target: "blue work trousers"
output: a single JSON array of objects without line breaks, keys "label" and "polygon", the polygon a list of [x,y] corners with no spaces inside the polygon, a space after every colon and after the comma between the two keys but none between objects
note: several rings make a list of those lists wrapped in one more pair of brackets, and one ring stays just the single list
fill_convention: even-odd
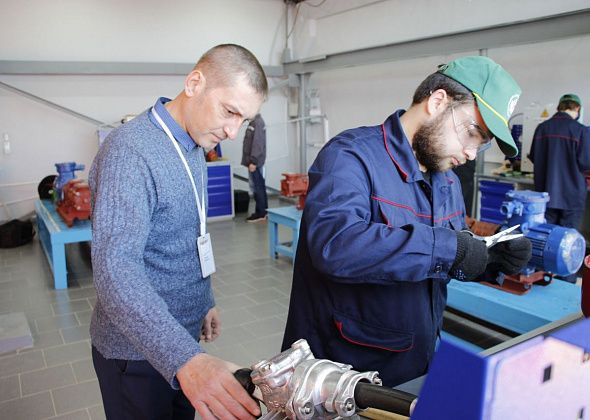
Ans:
[{"label": "blue work trousers", "polygon": [[583,214],[583,210],[570,210],[551,208],[547,208],[545,213],[545,217],[548,223],[570,228],[579,229],[581,221]]},{"label": "blue work trousers", "polygon": [[249,182],[250,188],[254,196],[255,202],[255,214],[262,216],[266,215],[268,206],[268,202],[266,190],[265,181],[263,174],[263,168],[258,166],[254,172],[249,172]]}]

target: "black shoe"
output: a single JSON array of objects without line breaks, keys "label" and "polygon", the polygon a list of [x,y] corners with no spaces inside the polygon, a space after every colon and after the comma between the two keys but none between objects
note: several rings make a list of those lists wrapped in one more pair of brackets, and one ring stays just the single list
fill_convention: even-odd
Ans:
[{"label": "black shoe", "polygon": [[267,217],[266,215],[262,215],[254,213],[247,218],[246,219],[247,222],[252,223],[258,222],[265,221]]}]

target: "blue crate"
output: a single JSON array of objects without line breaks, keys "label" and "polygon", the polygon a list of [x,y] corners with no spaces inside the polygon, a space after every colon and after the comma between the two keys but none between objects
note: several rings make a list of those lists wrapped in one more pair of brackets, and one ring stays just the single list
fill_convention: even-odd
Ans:
[{"label": "blue crate", "polygon": [[510,183],[491,181],[480,181],[479,185],[480,191],[480,220],[486,222],[499,224],[503,223],[505,216],[500,211],[502,203],[505,199],[506,192],[514,189],[514,184]]}]

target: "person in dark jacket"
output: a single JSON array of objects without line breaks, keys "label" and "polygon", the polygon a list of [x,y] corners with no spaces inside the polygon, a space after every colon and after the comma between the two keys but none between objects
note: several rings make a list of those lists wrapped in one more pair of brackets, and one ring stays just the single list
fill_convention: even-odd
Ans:
[{"label": "person in dark jacket", "polygon": [[465,208],[458,179],[451,169],[475,158],[477,152],[489,147],[493,136],[505,154],[512,156],[518,152],[507,124],[521,91],[516,82],[502,67],[486,57],[465,57],[442,66],[420,84],[407,111],[398,110],[381,125],[351,129],[338,134],[321,150],[309,171],[309,189],[301,224],[288,317],[282,348],[286,349],[301,337],[307,340],[315,357],[349,364],[359,371],[377,370],[385,385],[394,386],[424,374],[434,353],[436,340],[440,333],[447,293],[446,286],[452,277],[465,281],[495,278],[503,273],[516,273],[530,258],[531,246],[526,237],[501,243],[488,250],[484,243],[461,231],[465,226]]},{"label": "person in dark jacket", "polygon": [[534,173],[535,191],[549,192],[549,199],[545,215],[547,223],[556,224],[566,227],[579,228],[586,201],[587,187],[584,171],[590,170],[590,132],[589,128],[578,122],[582,102],[576,94],[566,94],[560,98],[556,113],[549,119],[538,126],[535,131],[529,157],[534,164]]},{"label": "person in dark jacket", "polygon": [[249,222],[256,222],[265,220],[267,211],[268,203],[263,168],[266,158],[266,130],[265,123],[261,115],[257,114],[253,120],[248,124],[244,138],[241,164],[248,168],[250,189],[253,193],[255,201],[255,211],[246,220]]}]

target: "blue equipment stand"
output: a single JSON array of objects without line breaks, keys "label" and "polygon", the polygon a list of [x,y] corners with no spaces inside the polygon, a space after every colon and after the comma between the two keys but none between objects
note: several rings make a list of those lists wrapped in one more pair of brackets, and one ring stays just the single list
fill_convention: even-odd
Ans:
[{"label": "blue equipment stand", "polygon": [[[287,207],[273,208],[267,209],[269,240],[269,253],[271,258],[277,258],[278,254],[281,254],[291,258],[294,260],[299,236],[299,231],[302,215],[302,211],[297,209],[295,206],[289,206]],[[279,243],[278,234],[278,225],[283,225],[291,229],[292,229],[292,241],[289,243]]]},{"label": "blue equipment stand", "polygon": [[39,239],[52,271],[54,279],[55,289],[63,289],[67,288],[67,275],[65,249],[65,244],[72,243],[92,241],[91,224],[89,220],[82,221],[76,220],[71,228],[66,225],[57,212],[54,203],[50,200],[37,200],[35,203],[35,209],[37,217],[37,227]]},{"label": "blue equipment stand", "polygon": [[454,344],[443,340],[433,360],[420,392],[417,407],[411,416],[412,420],[480,420],[513,420],[534,419],[538,420],[573,419],[582,419],[590,404],[588,390],[590,386],[590,371],[588,363],[588,355],[590,351],[590,319],[583,320],[572,316],[566,324],[547,331],[543,328],[531,332],[532,336],[507,347],[505,343],[496,351],[477,354]]}]

